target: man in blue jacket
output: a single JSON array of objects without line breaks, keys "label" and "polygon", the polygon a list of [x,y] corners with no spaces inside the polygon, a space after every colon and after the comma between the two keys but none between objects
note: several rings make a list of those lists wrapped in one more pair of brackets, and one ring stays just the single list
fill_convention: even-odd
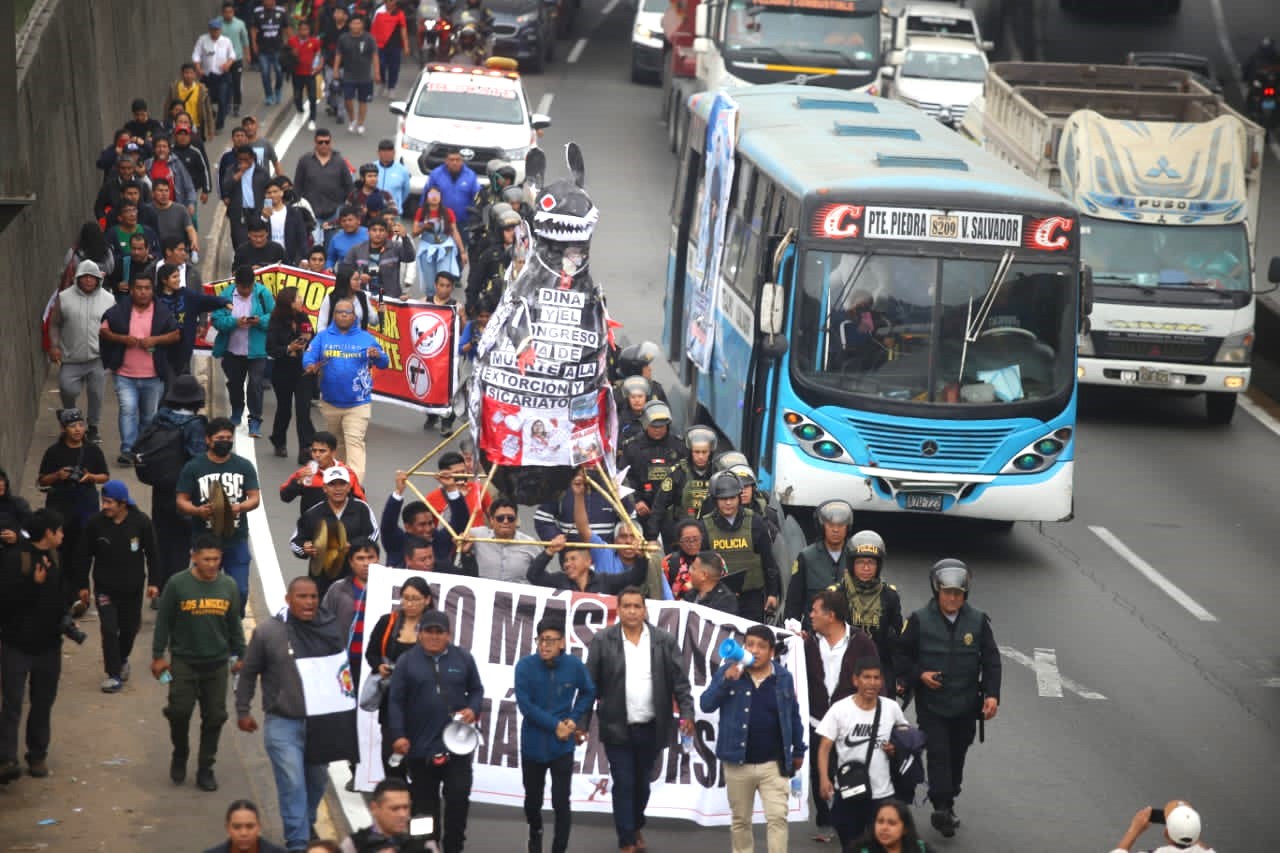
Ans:
[{"label": "man in blue jacket", "polygon": [[443,829],[443,853],[461,853],[464,845],[472,780],[472,756],[449,753],[443,742],[443,731],[455,716],[466,725],[474,725],[482,708],[483,688],[474,658],[469,652],[451,643],[449,617],[441,611],[427,610],[419,624],[418,644],[399,657],[391,680],[387,710],[387,732],[393,752],[408,757],[413,813],[433,816],[433,834],[439,839],[441,790],[442,784],[446,819]]},{"label": "man in blue jacket", "polygon": [[365,478],[366,462],[365,438],[372,409],[373,376],[370,367],[388,368],[389,359],[372,334],[356,326],[353,300],[341,299],[335,303],[333,312],[334,322],[313,338],[303,359],[304,371],[320,375],[321,409],[327,430],[338,437],[337,457],[345,460],[347,465],[361,481]]},{"label": "man in blue jacket", "polygon": [[786,853],[788,846],[787,816],[790,779],[802,766],[805,749],[803,724],[792,674],[773,660],[777,640],[771,628],[755,624],[747,630],[743,645],[753,659],[748,666],[727,662],[720,667],[699,699],[703,713],[720,712],[720,735],[716,743],[716,754],[723,764],[728,798],[732,813],[731,829],[733,850],[752,850],[752,806],[757,792],[763,805],[767,824],[768,853]]},{"label": "man in blue jacket", "polygon": [[523,718],[521,732],[521,765],[525,792],[524,809],[529,828],[528,853],[542,853],[542,807],[546,773],[550,771],[552,782],[552,806],[555,817],[552,853],[566,853],[571,827],[570,794],[575,745],[586,738],[584,717],[594,701],[596,692],[585,665],[578,657],[565,654],[564,617],[549,614],[538,624],[538,652],[523,657],[517,664],[514,676],[516,699]]},{"label": "man in blue jacket", "polygon": [[[443,205],[454,213],[459,231],[465,235],[470,217],[470,212],[480,187],[477,175],[464,161],[459,148],[449,148],[444,163],[430,170],[427,183],[423,191],[423,198],[432,187],[440,189]],[[420,169],[425,162],[425,150],[420,160]]]},{"label": "man in blue jacket", "polygon": [[215,311],[210,319],[217,332],[212,353],[215,358],[221,358],[232,409],[231,421],[238,427],[242,422],[246,401],[246,379],[250,435],[255,438],[260,437],[262,423],[264,374],[267,363],[266,340],[270,316],[274,308],[274,299],[269,289],[259,282],[252,267],[243,265],[235,270],[235,280],[223,288],[218,295],[231,300],[231,305]]}]

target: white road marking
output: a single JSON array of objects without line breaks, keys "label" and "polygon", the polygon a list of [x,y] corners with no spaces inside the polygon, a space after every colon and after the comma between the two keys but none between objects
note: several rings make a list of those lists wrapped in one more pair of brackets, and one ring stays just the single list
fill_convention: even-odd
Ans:
[{"label": "white road marking", "polygon": [[1280,423],[1271,414],[1245,395],[1241,393],[1238,397],[1238,405],[1246,412],[1253,417],[1265,428],[1280,438]]},{"label": "white road marking", "polygon": [[1034,650],[1034,660],[1039,696],[1050,698],[1062,698],[1063,694],[1062,681],[1057,665],[1056,650],[1037,648]]},{"label": "white road marking", "polygon": [[[1210,0],[1210,9],[1214,19],[1217,37],[1224,54],[1228,62],[1231,79],[1235,82],[1242,97],[1247,96],[1247,87],[1240,75],[1240,69],[1241,63],[1232,46],[1221,0]],[[1280,161],[1280,141],[1272,137],[1268,144],[1273,155]]]},{"label": "white road marking", "polygon": [[578,62],[588,43],[588,39],[584,37],[579,39],[574,45],[567,57],[566,61],[570,64],[574,64]]},{"label": "white road marking", "polygon": [[602,10],[602,18],[607,18],[616,8],[619,4],[621,0],[609,0],[609,1]]},{"label": "white road marking", "polygon": [[536,111],[544,115],[548,115],[552,104],[554,100],[554,93],[544,93],[539,100]]},{"label": "white road marking", "polygon": [[[1054,656],[1054,673],[1057,674],[1056,665],[1056,653],[1051,650],[1036,649],[1036,658],[1029,657],[1014,647],[1002,645],[999,648],[1002,656],[1032,670],[1037,676],[1038,686],[1040,686],[1042,666],[1039,662],[1040,653],[1046,651]],[[1087,700],[1099,701],[1108,699],[1105,695],[1089,689],[1069,678],[1058,675],[1059,686]],[[1042,686],[1040,696],[1046,696]],[[1062,696],[1060,688],[1056,696]]]},{"label": "white road marking", "polygon": [[[281,568],[279,564],[264,504],[249,512],[248,519],[251,548],[266,602],[268,618],[278,613],[285,605],[285,584]],[[255,440],[250,437],[245,426],[235,432],[235,453],[245,458],[257,471]],[[282,157],[285,150],[282,146],[278,151]]]},{"label": "white road marking", "polygon": [[1098,526],[1089,526],[1090,530],[1109,547],[1134,568],[1173,599],[1177,603],[1201,621],[1218,621],[1216,617],[1127,546],[1106,527]]},{"label": "white road marking", "polygon": [[1261,680],[1261,686],[1269,688],[1280,688],[1280,677],[1272,677]]}]

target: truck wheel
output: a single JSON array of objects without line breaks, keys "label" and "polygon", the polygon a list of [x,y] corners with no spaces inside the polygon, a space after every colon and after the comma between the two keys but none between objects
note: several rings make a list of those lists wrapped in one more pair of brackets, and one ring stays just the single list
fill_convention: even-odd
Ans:
[{"label": "truck wheel", "polygon": [[1237,404],[1238,395],[1234,393],[1216,392],[1207,392],[1206,396],[1207,418],[1210,424],[1225,425],[1231,423]]}]

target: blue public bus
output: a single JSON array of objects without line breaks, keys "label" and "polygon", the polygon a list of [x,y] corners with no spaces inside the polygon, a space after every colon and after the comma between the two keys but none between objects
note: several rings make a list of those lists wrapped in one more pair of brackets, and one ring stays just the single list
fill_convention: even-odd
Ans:
[{"label": "blue public bus", "polygon": [[1091,287],[1080,257],[1076,213],[1065,199],[995,159],[922,113],[901,103],[850,93],[779,84],[728,90],[738,109],[734,171],[724,234],[710,371],[698,374],[685,352],[705,167],[706,128],[715,93],[695,94],[688,103],[691,125],[675,178],[663,345],[682,382],[696,390],[695,418],[712,424],[757,466],[759,481],[792,516],[837,497],[862,510],[931,513],[999,521],[1066,520],[1072,516],[1078,332],[1087,322]]}]

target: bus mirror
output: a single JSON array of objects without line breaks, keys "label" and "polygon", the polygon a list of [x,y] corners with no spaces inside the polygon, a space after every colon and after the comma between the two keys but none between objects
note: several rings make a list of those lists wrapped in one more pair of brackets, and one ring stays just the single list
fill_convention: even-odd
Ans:
[{"label": "bus mirror", "polygon": [[760,306],[760,331],[767,336],[778,336],[782,334],[785,310],[784,293],[783,289],[779,284],[767,282],[762,286]]},{"label": "bus mirror", "polygon": [[1280,284],[1280,256],[1270,258],[1268,270],[1268,281],[1271,283],[1276,283]]},{"label": "bus mirror", "polygon": [[1091,267],[1087,264],[1082,267],[1080,282],[1080,318],[1081,330],[1084,331],[1087,324],[1087,319],[1092,313],[1094,289],[1093,275]]}]

